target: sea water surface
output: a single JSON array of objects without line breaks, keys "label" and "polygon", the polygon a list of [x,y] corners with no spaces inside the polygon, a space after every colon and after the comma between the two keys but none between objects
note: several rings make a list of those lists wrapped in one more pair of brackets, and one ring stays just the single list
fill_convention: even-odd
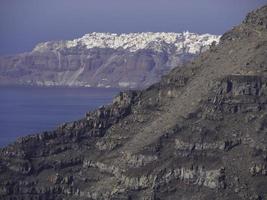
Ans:
[{"label": "sea water surface", "polygon": [[119,91],[118,89],[84,88],[69,88],[55,87],[51,88],[39,87],[17,87],[12,86],[8,87],[0,87],[0,148],[16,140],[16,138],[30,134],[39,133],[46,130],[52,130],[62,123],[80,119],[85,116],[85,113],[94,109],[102,105],[110,103],[112,99]]}]

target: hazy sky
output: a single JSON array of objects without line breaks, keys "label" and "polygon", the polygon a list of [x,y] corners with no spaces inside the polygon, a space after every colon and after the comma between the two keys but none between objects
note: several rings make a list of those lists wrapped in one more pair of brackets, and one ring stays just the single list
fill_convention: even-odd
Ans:
[{"label": "hazy sky", "polygon": [[165,31],[180,32],[186,30],[193,32],[206,33],[221,34],[240,22],[245,16],[247,12],[262,5],[267,4],[267,0],[0,0],[0,53],[1,55],[27,51],[31,50],[38,42],[53,40],[73,39],[79,37],[88,32],[117,32],[115,33],[128,32]]}]

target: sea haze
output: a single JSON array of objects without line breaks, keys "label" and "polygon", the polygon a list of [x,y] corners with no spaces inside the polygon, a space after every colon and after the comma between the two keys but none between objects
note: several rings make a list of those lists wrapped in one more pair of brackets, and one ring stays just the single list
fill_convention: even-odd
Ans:
[{"label": "sea haze", "polygon": [[118,89],[83,88],[65,88],[25,87],[0,87],[0,147],[8,144],[17,138],[29,134],[38,133],[47,130],[51,130],[64,122],[76,120],[83,117],[86,112],[94,109],[102,105],[110,103],[112,99],[119,91]]}]

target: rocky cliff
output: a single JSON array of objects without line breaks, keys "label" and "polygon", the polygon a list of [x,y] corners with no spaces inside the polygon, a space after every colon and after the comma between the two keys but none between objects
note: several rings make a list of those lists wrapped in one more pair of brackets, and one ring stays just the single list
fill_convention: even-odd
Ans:
[{"label": "rocky cliff", "polygon": [[218,43],[220,37],[215,35],[205,34],[201,35],[187,32],[182,33],[137,33],[123,34],[95,33],[87,34],[81,38],[69,41],[59,41],[42,43],[37,45],[32,52],[11,56],[7,56],[0,58],[0,84],[23,85],[56,86],[74,86],[97,87],[143,88],[147,87],[154,83],[159,81],[161,77],[175,67],[184,63],[200,53],[208,49],[212,42]]},{"label": "rocky cliff", "polygon": [[110,105],[104,106],[92,112],[87,113],[83,119],[60,126],[56,130],[22,138],[1,150],[0,157],[0,199],[45,199],[149,199],[157,200],[161,199],[208,200],[260,200],[267,199],[267,71],[267,5],[250,13],[242,23],[223,35],[219,44],[181,68],[175,68],[158,83],[142,91],[121,92]]}]

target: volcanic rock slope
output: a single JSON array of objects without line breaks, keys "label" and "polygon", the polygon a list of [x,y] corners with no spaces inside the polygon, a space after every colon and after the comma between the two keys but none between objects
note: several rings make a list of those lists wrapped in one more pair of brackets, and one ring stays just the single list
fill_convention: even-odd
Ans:
[{"label": "volcanic rock slope", "polygon": [[115,98],[113,103],[86,114],[86,118],[70,123],[66,123],[53,131],[25,137],[1,150],[0,165],[0,199],[45,199],[159,199],[208,200],[212,199],[221,200],[225,199],[234,200],[256,200],[267,199],[267,58],[267,5],[247,15],[243,23],[223,35],[219,45],[211,47],[209,51],[201,54],[198,58],[181,68],[176,68],[158,83],[143,91],[122,92]]},{"label": "volcanic rock slope", "polygon": [[59,41],[40,43],[34,48],[32,52],[9,56],[0,57],[0,85],[27,85],[50,86],[71,86],[100,87],[145,88],[160,80],[161,77],[175,67],[191,59],[200,53],[208,49],[212,42],[218,43],[220,36],[205,34],[201,35],[187,32],[181,33],[153,33],[149,32],[147,33],[113,34],[109,33],[93,33],[87,34],[81,38],[68,41]]}]

